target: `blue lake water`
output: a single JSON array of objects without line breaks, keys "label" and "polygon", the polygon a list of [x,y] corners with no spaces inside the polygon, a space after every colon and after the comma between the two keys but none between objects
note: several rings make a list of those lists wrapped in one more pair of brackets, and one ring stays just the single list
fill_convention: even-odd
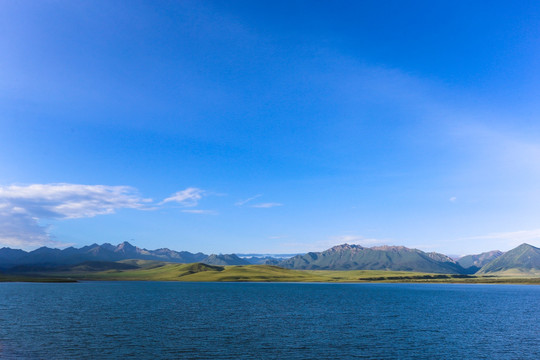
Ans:
[{"label": "blue lake water", "polygon": [[108,282],[84,282],[63,284],[0,283],[0,359],[237,359],[540,359],[540,286],[493,285],[405,284],[304,284],[240,283]]}]

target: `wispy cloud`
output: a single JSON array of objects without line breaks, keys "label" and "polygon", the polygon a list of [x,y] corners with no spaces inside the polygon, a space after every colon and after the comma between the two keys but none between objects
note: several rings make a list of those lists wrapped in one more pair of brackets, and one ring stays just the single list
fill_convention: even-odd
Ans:
[{"label": "wispy cloud", "polygon": [[490,243],[494,246],[501,247],[501,250],[512,248],[519,245],[523,243],[533,243],[539,246],[540,242],[540,229],[535,229],[531,230],[523,230],[507,232],[500,232],[477,236],[466,237],[459,240],[490,240]]},{"label": "wispy cloud", "polygon": [[134,188],[123,186],[86,185],[59,183],[55,184],[44,184],[22,185],[0,186],[0,244],[7,246],[14,246],[26,248],[45,245],[60,246],[67,245],[52,239],[49,227],[41,225],[39,221],[43,219],[56,220],[67,219],[86,218],[104,214],[110,214],[121,208],[144,209],[151,200],[142,198]]},{"label": "wispy cloud", "polygon": [[257,203],[259,204],[255,204],[251,205],[251,207],[256,208],[270,208],[282,206],[284,205],[280,203]]},{"label": "wispy cloud", "polygon": [[218,214],[215,210],[211,210],[193,209],[183,209],[185,210],[180,210],[184,213],[199,214],[212,215],[216,215]]},{"label": "wispy cloud", "polygon": [[441,147],[451,145],[455,155],[468,154],[467,160],[454,164],[448,164],[448,171],[461,171],[469,175],[473,171],[483,177],[487,173],[507,174],[511,177],[536,175],[540,176],[540,164],[537,160],[540,155],[540,143],[538,139],[538,127],[532,126],[537,109],[531,109],[531,115],[521,115],[522,109],[509,109],[502,103],[494,105],[486,102],[485,98],[475,98],[465,89],[456,90],[436,80],[412,75],[399,69],[382,66],[372,66],[360,63],[351,57],[332,55],[338,67],[330,67],[327,72],[319,74],[332,88],[332,101],[346,111],[359,111],[360,103],[372,101],[388,104],[410,116],[408,123],[408,131],[429,131],[430,137],[423,137],[419,144]]},{"label": "wispy cloud", "polygon": [[242,206],[248,203],[253,200],[258,198],[262,196],[262,194],[258,194],[243,200],[236,201],[235,206]]},{"label": "wispy cloud", "polygon": [[175,202],[180,204],[183,206],[192,207],[197,205],[199,201],[202,197],[205,192],[204,190],[197,188],[191,187],[184,190],[175,193],[161,202],[160,205],[171,202]]},{"label": "wispy cloud", "polygon": [[[269,208],[283,206],[283,204],[282,203],[272,202],[265,202],[263,203],[250,204],[246,206],[248,206],[254,208]],[[235,206],[243,206],[262,196],[262,194],[258,194],[243,200],[236,201]]]},{"label": "wispy cloud", "polygon": [[[39,223],[44,220],[62,220],[94,217],[98,215],[112,214],[119,209],[126,209],[147,210],[156,208],[151,199],[143,198],[134,187],[125,186],[90,185],[59,183],[47,184],[17,185],[0,186],[0,245],[27,248],[46,245],[60,247],[70,245],[55,240],[50,233],[50,227]],[[195,206],[204,194],[203,190],[196,188],[189,188],[178,192],[158,204],[159,205],[174,201],[189,207]],[[216,213],[209,210],[193,210],[187,212],[202,214]]]},{"label": "wispy cloud", "polygon": [[59,183],[57,184],[36,184],[25,186],[18,185],[0,186],[0,205],[10,213],[23,214],[35,218],[63,219],[92,217],[97,215],[113,213],[116,209],[125,208],[142,209],[152,200],[140,197],[134,188],[126,186],[86,185]]}]

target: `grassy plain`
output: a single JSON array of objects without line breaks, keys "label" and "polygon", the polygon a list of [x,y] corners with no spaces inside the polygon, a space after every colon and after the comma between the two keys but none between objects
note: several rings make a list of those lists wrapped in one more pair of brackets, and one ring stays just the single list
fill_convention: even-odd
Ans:
[{"label": "grassy plain", "polygon": [[199,263],[187,264],[181,264],[141,260],[126,260],[119,263],[130,266],[125,269],[119,269],[118,263],[109,263],[111,269],[102,271],[103,264],[100,264],[99,271],[88,271],[88,266],[78,265],[63,271],[17,275],[0,276],[0,281],[25,281],[84,280],[109,281],[176,281],[199,282],[310,282],[341,283],[377,282],[396,283],[475,283],[498,284],[540,284],[540,277],[514,277],[435,274],[401,271],[367,270],[339,271],[317,270],[293,270],[267,265],[217,266]]}]

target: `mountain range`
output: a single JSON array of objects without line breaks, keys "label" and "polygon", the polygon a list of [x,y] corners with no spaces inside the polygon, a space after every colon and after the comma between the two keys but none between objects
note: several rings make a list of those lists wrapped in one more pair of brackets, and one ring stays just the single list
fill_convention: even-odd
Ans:
[{"label": "mountain range", "polygon": [[464,269],[452,259],[443,254],[435,253],[428,253],[415,249],[411,249],[401,246],[386,246],[367,248],[357,245],[342,244],[322,252],[311,252],[304,255],[298,255],[290,259],[279,262],[278,266],[291,269],[316,270],[382,270],[413,271],[435,273],[458,274],[467,273]]},{"label": "mountain range", "polygon": [[107,243],[100,245],[94,244],[77,249],[73,247],[69,247],[64,250],[44,247],[28,252],[22,250],[6,248],[0,249],[0,268],[6,269],[18,266],[27,266],[31,265],[50,266],[72,265],[88,261],[117,261],[129,259],[151,260],[155,260],[178,263],[192,263],[199,262],[214,265],[246,265],[251,263],[233,254],[227,255],[208,255],[201,253],[193,253],[185,251],[176,251],[165,248],[154,250],[143,249],[132,245],[127,241],[115,246],[111,244]]},{"label": "mountain range", "polygon": [[446,274],[512,275],[525,275],[540,276],[540,249],[528,244],[523,244],[505,253],[496,250],[476,255],[468,255],[455,260],[443,254],[412,249],[402,246],[381,246],[368,248],[358,245],[342,244],[321,252],[313,252],[284,259],[266,255],[262,257],[251,256],[245,258],[232,254],[213,254],[209,255],[184,251],[176,251],[165,248],[154,250],[143,249],[124,242],[116,246],[108,243],[100,245],[94,244],[80,248],[69,247],[63,250],[44,247],[28,252],[22,250],[7,248],[0,249],[0,269],[10,269],[21,270],[39,267],[50,268],[79,264],[90,261],[118,261],[130,259],[163,261],[177,263],[204,263],[210,265],[244,265],[255,264],[276,265],[283,268],[301,270],[382,270],[405,271]]}]

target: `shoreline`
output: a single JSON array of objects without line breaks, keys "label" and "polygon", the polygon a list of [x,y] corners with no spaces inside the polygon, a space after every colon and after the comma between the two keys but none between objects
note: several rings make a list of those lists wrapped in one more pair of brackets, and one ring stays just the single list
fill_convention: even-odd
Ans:
[{"label": "shoreline", "polygon": [[283,284],[287,283],[306,284],[445,284],[468,285],[540,285],[540,278],[524,278],[514,279],[498,278],[491,281],[487,281],[472,279],[477,281],[454,281],[450,280],[445,281],[437,280],[425,280],[421,281],[409,280],[392,280],[388,281],[380,280],[360,280],[356,281],[352,280],[338,281],[308,281],[268,280],[268,281],[257,279],[253,280],[221,281],[214,281],[164,280],[136,279],[106,279],[86,278],[82,277],[77,279],[69,278],[48,278],[26,277],[17,276],[12,278],[0,277],[0,283],[44,283],[42,284],[52,283],[56,284],[61,283],[101,282],[147,282],[188,283],[261,283]]}]

